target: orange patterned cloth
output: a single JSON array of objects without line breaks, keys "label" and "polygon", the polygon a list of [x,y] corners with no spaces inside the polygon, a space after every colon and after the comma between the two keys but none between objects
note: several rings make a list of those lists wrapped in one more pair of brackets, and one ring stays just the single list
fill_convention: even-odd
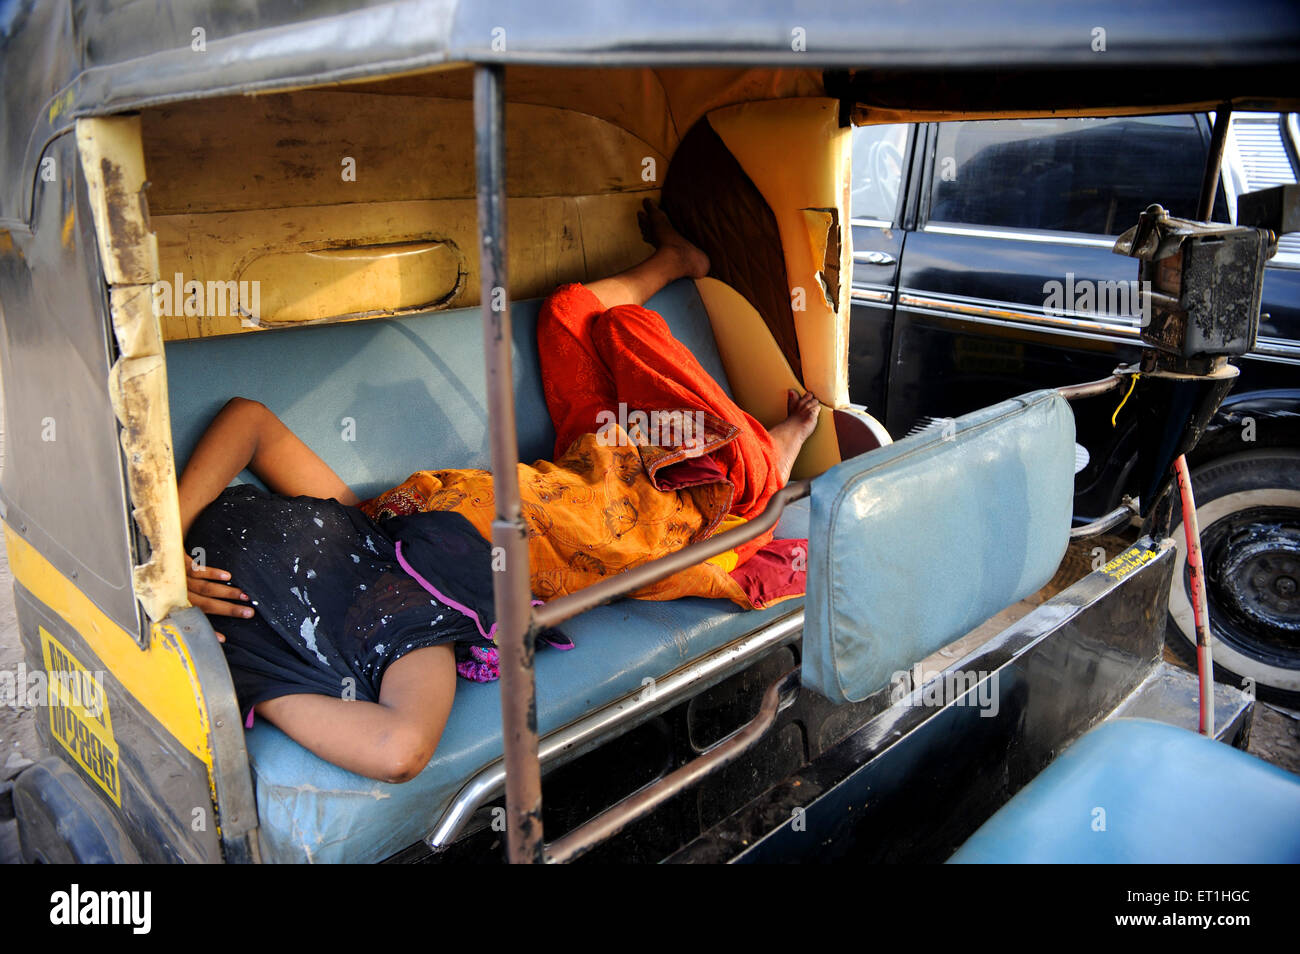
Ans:
[{"label": "orange patterned cloth", "polygon": [[[655,488],[635,447],[603,445],[595,434],[586,434],[557,461],[517,465],[523,515],[528,530],[531,588],[535,598],[546,600],[575,591],[608,576],[666,554],[705,536],[723,518],[730,489],[719,483],[669,492]],[[452,510],[466,517],[489,541],[495,506],[491,474],[482,470],[418,471],[399,486],[362,505],[361,509],[376,519],[431,510]],[[715,562],[696,566],[634,593],[637,598],[667,600],[689,595],[728,598],[747,608],[752,605],[740,585]]]},{"label": "orange patterned cloth", "polygon": [[[555,461],[518,465],[522,510],[528,531],[533,596],[547,601],[683,547],[758,514],[780,485],[775,448],[767,431],[733,402],[654,312],[630,304],[608,310],[581,284],[559,288],[542,306],[537,334],[544,392],[557,434]],[[726,598],[746,608],[762,607],[804,592],[803,541],[773,541],[771,531],[740,547],[633,593],[636,598],[662,600],[691,596]],[[494,506],[492,478],[486,470],[418,471],[400,485],[360,505],[374,519],[433,510],[460,512],[490,541]]]}]

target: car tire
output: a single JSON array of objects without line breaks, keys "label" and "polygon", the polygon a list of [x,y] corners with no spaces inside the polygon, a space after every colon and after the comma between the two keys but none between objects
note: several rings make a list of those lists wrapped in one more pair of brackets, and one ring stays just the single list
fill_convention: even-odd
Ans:
[{"label": "car tire", "polygon": [[[1291,707],[1300,707],[1300,451],[1270,449],[1230,455],[1201,465],[1192,474],[1209,606],[1214,670],[1218,681],[1254,689],[1258,697]],[[1183,659],[1195,666],[1196,638],[1180,506],[1175,506],[1172,532],[1178,557],[1170,594],[1166,643]]]}]

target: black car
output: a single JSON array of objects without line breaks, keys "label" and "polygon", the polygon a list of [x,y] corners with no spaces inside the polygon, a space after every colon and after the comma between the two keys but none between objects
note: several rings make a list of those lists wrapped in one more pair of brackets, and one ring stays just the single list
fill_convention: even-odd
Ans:
[{"label": "black car", "polygon": [[[1135,261],[1112,252],[1116,237],[1135,224],[1146,205],[1157,201],[1176,216],[1194,218],[1212,125],[1210,114],[1113,118],[1061,118],[864,126],[856,129],[853,145],[853,309],[850,348],[850,395],[898,435],[938,418],[949,418],[1024,392],[1028,386],[1050,387],[1096,379],[1139,357],[1142,314]],[[1257,347],[1237,363],[1242,374],[1194,453],[1190,456],[1207,577],[1217,673],[1286,702],[1300,699],[1300,234],[1283,235],[1266,272]],[[1136,495],[1137,416],[1112,394],[1076,405],[1079,470],[1076,478],[1075,519],[1084,523],[1116,507],[1125,495]],[[1244,193],[1297,180],[1299,132],[1296,114],[1237,113],[1232,117],[1214,219],[1235,222],[1237,197]],[[1190,657],[1196,643],[1185,573],[1176,575],[1170,596],[1169,645]]]}]

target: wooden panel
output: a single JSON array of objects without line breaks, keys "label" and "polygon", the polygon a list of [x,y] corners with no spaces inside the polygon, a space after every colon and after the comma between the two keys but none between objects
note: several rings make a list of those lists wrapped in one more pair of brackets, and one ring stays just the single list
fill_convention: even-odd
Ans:
[{"label": "wooden panel", "polygon": [[[191,215],[153,215],[152,223],[157,232],[162,277],[170,282],[237,280],[258,259],[346,245],[361,247],[395,243],[442,243],[448,255],[454,254],[465,279],[441,307],[471,307],[479,302],[477,211],[473,199],[455,199],[313,206]],[[509,199],[507,256],[514,299],[541,297],[561,283],[593,280],[637,264],[652,251],[641,238],[634,215],[643,197],[657,198],[657,192]],[[237,315],[162,315],[163,334],[168,340],[248,331]],[[405,300],[400,273],[379,268],[367,275],[367,301],[379,310],[397,308]],[[302,295],[316,294],[287,271],[262,275],[262,294],[267,295],[269,284],[284,281],[278,292],[281,310],[295,302],[288,289],[299,288]]]},{"label": "wooden panel", "polygon": [[[146,111],[142,116],[144,143],[150,181],[149,206],[154,215],[424,199],[473,198],[475,187],[471,103],[461,100],[314,90],[263,96],[213,99]],[[514,196],[577,195],[655,188],[642,174],[649,158],[660,175],[668,162],[660,152],[621,128],[587,114],[545,106],[511,104],[507,114],[508,193]]]}]

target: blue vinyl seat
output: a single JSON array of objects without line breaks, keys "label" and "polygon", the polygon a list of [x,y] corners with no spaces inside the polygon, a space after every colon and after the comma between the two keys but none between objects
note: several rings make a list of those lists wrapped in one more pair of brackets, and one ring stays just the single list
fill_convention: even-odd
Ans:
[{"label": "blue vinyl seat", "polygon": [[[490,466],[480,310],[469,308],[396,319],[373,320],[168,343],[167,354],[173,437],[178,466],[183,465],[210,419],[235,394],[261,401],[283,419],[363,498],[395,485],[416,469]],[[246,735],[256,792],[263,859],[271,861],[363,862],[383,859],[426,835],[468,776],[502,756],[499,687],[458,681],[456,701],[434,758],[417,778],[397,786],[363,778],[317,758],[269,724],[258,723]],[[686,599],[669,602],[623,600],[588,612],[564,626],[577,645],[571,652],[542,649],[537,658],[538,723],[543,735],[639,688],[646,677],[658,679],[713,650],[801,609],[802,600],[790,600],[764,612],[745,612],[722,600]],[[513,363],[520,456],[524,461],[552,457],[554,434],[542,392],[535,337],[540,300],[513,304]],[[728,387],[706,312],[692,282],[680,280],[648,302],[724,388]],[[808,517],[807,506],[793,508],[777,531],[779,536],[804,536]]]},{"label": "blue vinyl seat", "polygon": [[954,863],[1300,863],[1300,778],[1246,753],[1175,726],[1143,719],[1119,719],[1103,723],[1078,740],[977,830],[949,860]]}]

